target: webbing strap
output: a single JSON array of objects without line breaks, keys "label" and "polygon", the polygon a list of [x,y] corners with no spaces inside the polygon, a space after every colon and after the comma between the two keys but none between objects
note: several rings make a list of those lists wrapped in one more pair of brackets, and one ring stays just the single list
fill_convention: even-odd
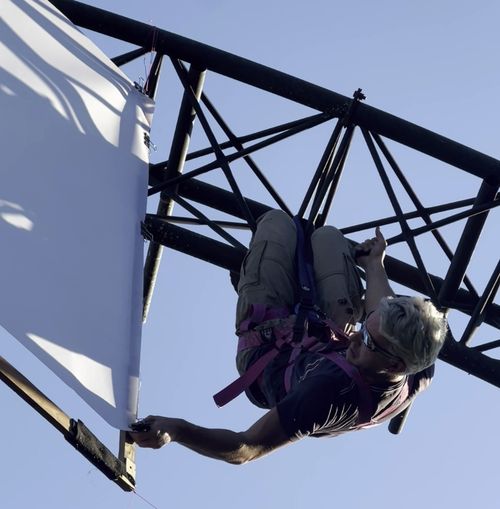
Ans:
[{"label": "webbing strap", "polygon": [[370,422],[373,414],[375,410],[370,388],[368,384],[362,376],[355,366],[351,365],[343,356],[336,352],[332,351],[333,352],[321,352],[320,354],[333,362],[349,376],[355,383],[358,389],[359,401],[359,412],[357,426],[362,425]]},{"label": "webbing strap", "polygon": [[263,372],[267,365],[271,363],[274,358],[280,353],[280,349],[284,342],[282,341],[277,341],[275,347],[262,356],[248,368],[246,372],[233,382],[213,396],[213,398],[217,406],[220,407],[225,405],[234,399],[252,385]]},{"label": "webbing strap", "polygon": [[248,318],[241,322],[238,327],[239,334],[249,331],[252,327],[265,321],[281,318],[286,318],[291,314],[287,308],[272,308],[264,304],[251,304],[248,314]]},{"label": "webbing strap", "polygon": [[297,216],[293,218],[296,228],[296,234],[297,238],[295,255],[297,268],[297,274],[299,285],[299,292],[300,300],[296,309],[296,319],[294,327],[294,341],[299,343],[304,335],[307,319],[317,319],[317,314],[313,313],[316,302],[316,293],[313,263],[313,255],[310,238],[304,230],[302,219]]}]

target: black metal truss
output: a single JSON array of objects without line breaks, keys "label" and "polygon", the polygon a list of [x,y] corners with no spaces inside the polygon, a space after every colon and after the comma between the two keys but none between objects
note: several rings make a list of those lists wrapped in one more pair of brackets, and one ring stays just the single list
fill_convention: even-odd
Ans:
[{"label": "black metal truss", "polygon": [[[334,201],[353,135],[359,127],[394,210],[394,216],[374,219],[370,222],[346,227],[342,231],[347,234],[386,224],[400,224],[401,233],[389,239],[388,244],[407,242],[416,266],[388,256],[385,267],[391,280],[428,297],[440,308],[457,310],[471,319],[458,341],[451,330],[441,354],[443,360],[500,388],[500,361],[483,353],[500,346],[500,341],[494,339],[479,346],[469,346],[472,333],[483,324],[500,329],[500,308],[494,301],[500,282],[500,270],[498,263],[481,295],[466,272],[490,211],[499,205],[500,161],[411,123],[362,103],[363,96],[358,90],[352,99],[276,70],[152,26],[71,0],[50,0],[78,26],[139,46],[113,59],[117,66],[154,49],[156,56],[145,92],[154,95],[163,56],[169,56],[184,93],[168,160],[150,166],[150,195],[161,195],[157,214],[148,214],[144,223],[144,235],[151,241],[145,267],[145,317],[151,296],[163,246],[167,246],[237,273],[246,248],[224,230],[232,228],[254,228],[255,218],[276,205],[292,215],[285,201],[272,186],[252,158],[253,153],[314,126],[337,119],[330,138],[300,208],[300,215],[306,216],[311,227],[323,224]],[[202,91],[206,72],[216,73],[316,110],[316,114],[244,136],[237,136]],[[455,167],[478,179],[479,193],[469,199],[428,207],[423,205],[388,149],[384,140],[391,140]],[[246,198],[233,173],[231,163],[238,160],[245,161],[270,195],[273,206]],[[446,275],[442,277],[429,273],[414,238],[430,231],[450,263]],[[446,243],[439,228],[467,218],[457,249],[453,251]],[[189,141],[196,118],[210,141],[208,148],[188,153]],[[225,190],[197,178],[215,169],[222,170],[230,188]],[[389,176],[389,169],[415,207],[415,211],[405,213]],[[241,221],[211,221],[193,202],[232,216]],[[176,224],[208,225],[228,243],[219,241]],[[209,155],[215,159],[183,174],[185,163]],[[189,217],[172,216],[174,201],[189,212]],[[209,116],[228,139],[218,142]],[[409,221],[414,218],[421,218],[425,226],[411,228]],[[447,217],[433,221],[432,216],[438,213],[448,213]]]}]

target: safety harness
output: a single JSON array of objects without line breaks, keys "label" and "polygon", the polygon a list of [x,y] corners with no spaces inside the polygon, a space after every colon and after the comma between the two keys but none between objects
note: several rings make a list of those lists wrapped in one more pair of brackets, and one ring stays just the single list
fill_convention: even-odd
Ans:
[{"label": "safety harness", "polygon": [[[352,379],[357,387],[359,399],[357,429],[373,426],[397,413],[408,398],[410,389],[408,379],[393,404],[377,417],[376,423],[372,418],[376,410],[369,384],[364,379],[356,367],[351,364],[337,350],[344,350],[349,342],[348,336],[331,320],[324,315],[316,304],[316,295],[312,249],[309,235],[305,231],[301,218],[295,217],[297,240],[295,257],[296,261],[300,300],[292,315],[287,308],[273,308],[260,304],[252,305],[247,319],[239,325],[238,352],[267,344],[272,337],[273,347],[259,358],[238,379],[212,397],[219,408],[230,402],[256,382],[270,363],[281,353],[287,352],[289,356],[284,375],[284,387],[287,394],[290,390],[294,363],[302,352],[313,352],[333,362]],[[276,323],[267,327],[258,327],[265,322]],[[409,377],[410,383],[414,377]]]}]

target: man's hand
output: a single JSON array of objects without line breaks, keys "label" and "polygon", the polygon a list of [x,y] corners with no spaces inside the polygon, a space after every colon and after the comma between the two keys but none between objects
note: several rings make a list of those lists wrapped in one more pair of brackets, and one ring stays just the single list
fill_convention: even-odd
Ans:
[{"label": "man's hand", "polygon": [[385,251],[387,243],[378,226],[375,232],[375,237],[364,241],[356,247],[355,253],[360,252],[356,257],[357,264],[365,270],[366,283],[365,302],[365,311],[367,315],[377,308],[382,298],[394,296],[394,292],[390,286],[389,281],[384,266]]},{"label": "man's hand", "polygon": [[387,246],[387,243],[378,226],[375,231],[375,237],[366,240],[356,246],[355,253],[356,261],[358,265],[366,270],[367,267],[373,265],[383,266],[383,263],[385,255],[385,250]]},{"label": "man's hand", "polygon": [[177,419],[173,419],[159,416],[149,416],[144,419],[136,423],[131,425],[132,432],[129,433],[133,439],[140,447],[144,447],[158,449],[165,445],[170,443],[175,436]]}]

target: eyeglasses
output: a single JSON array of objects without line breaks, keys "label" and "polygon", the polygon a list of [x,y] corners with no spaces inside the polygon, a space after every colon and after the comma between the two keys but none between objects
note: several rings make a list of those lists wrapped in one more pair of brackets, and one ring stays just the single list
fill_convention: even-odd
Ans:
[{"label": "eyeglasses", "polygon": [[369,350],[373,352],[377,352],[387,357],[394,359],[400,359],[399,357],[385,349],[379,346],[372,337],[369,332],[366,326],[366,319],[362,325],[360,331],[362,336],[362,340],[364,344]]}]

